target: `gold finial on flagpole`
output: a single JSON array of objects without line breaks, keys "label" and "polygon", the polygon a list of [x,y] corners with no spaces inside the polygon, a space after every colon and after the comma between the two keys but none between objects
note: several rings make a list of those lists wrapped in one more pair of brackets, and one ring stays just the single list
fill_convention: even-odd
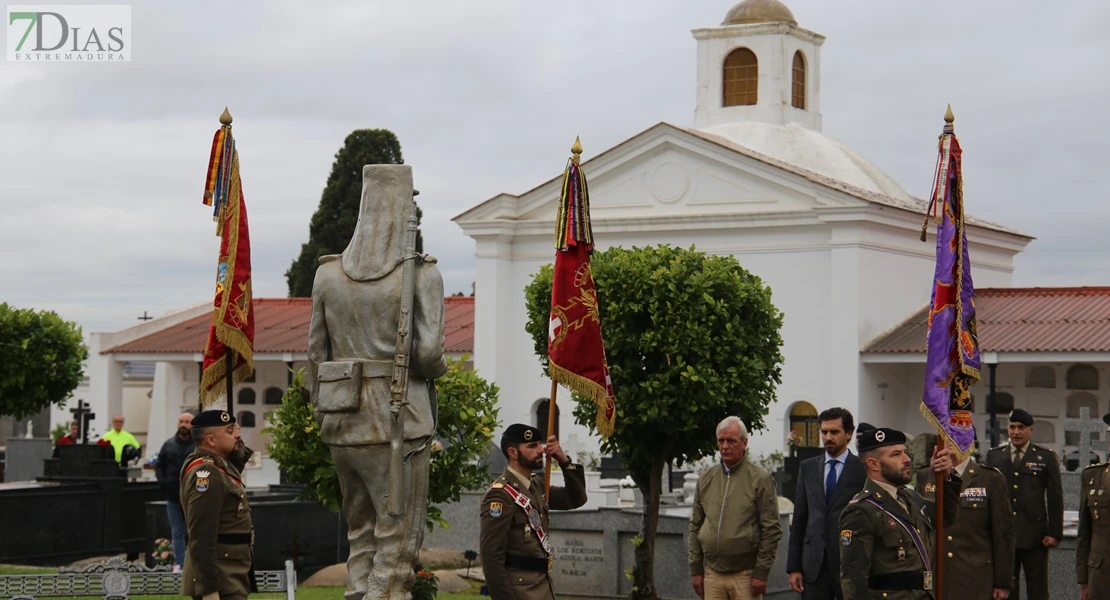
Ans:
[{"label": "gold finial on flagpole", "polygon": [[954,123],[954,115],[950,104],[948,104],[947,109],[944,116],[944,121],[949,124]]},{"label": "gold finial on flagpole", "polygon": [[580,137],[576,135],[576,139],[574,143],[571,148],[572,156],[571,160],[574,165],[578,165],[580,162],[580,156],[583,152],[583,148],[580,141]]},{"label": "gold finial on flagpole", "polygon": [[232,117],[226,105],[225,108],[219,119],[221,124],[227,126],[232,124]]}]

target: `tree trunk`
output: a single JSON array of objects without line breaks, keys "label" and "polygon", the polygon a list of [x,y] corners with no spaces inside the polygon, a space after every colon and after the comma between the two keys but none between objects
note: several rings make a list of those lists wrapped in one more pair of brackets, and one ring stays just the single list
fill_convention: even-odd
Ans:
[{"label": "tree trunk", "polygon": [[656,600],[658,596],[654,582],[654,553],[660,505],[661,483],[665,462],[661,457],[652,466],[646,481],[641,478],[633,477],[644,498],[643,520],[640,534],[641,542],[635,549],[635,566],[633,572],[634,587],[630,597],[637,600],[645,599]]}]

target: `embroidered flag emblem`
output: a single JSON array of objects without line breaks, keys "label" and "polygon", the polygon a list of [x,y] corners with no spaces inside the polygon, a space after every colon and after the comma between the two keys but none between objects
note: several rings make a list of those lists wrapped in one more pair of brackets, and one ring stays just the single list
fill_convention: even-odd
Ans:
[{"label": "embroidered flag emblem", "polygon": [[502,502],[491,502],[490,507],[490,516],[495,518],[501,516],[503,508]]},{"label": "embroidered flag emblem", "polygon": [[206,492],[209,488],[209,480],[210,472],[206,470],[199,470],[196,474],[197,477],[196,482],[196,490],[201,493]]},{"label": "embroidered flag emblem", "polygon": [[843,546],[849,546],[851,542],[852,538],[852,531],[847,529],[840,531],[840,539]]}]

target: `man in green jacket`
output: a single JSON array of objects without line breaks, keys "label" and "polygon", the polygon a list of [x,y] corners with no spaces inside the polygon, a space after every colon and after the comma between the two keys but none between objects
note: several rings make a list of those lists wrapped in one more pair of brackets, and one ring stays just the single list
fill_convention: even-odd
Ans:
[{"label": "man in green jacket", "polygon": [[102,440],[107,441],[112,445],[115,452],[115,459],[117,463],[123,463],[123,452],[125,447],[131,446],[137,449],[141,448],[140,444],[134,436],[129,432],[123,430],[124,422],[124,417],[121,415],[115,415],[112,419],[112,429],[100,437]]},{"label": "man in green jacket", "polygon": [[777,544],[782,535],[774,483],[770,475],[747,459],[748,432],[738,417],[730,416],[718,423],[716,433],[721,462],[700,475],[695,493],[689,530],[689,563],[692,584],[698,595],[707,600],[759,600],[766,591],[767,580],[775,559]]}]

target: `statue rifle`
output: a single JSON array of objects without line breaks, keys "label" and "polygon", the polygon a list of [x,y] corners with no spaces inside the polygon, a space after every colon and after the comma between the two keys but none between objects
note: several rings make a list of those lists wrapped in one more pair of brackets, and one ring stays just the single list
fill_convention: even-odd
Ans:
[{"label": "statue rifle", "polygon": [[411,202],[406,223],[402,273],[400,314],[390,393],[391,438],[387,496],[387,511],[390,516],[399,517],[403,514],[403,501],[402,492],[404,477],[404,424],[403,411],[408,403],[409,364],[411,359],[413,309],[415,285],[415,270],[417,259],[415,247],[417,226],[415,211],[415,202]]}]

